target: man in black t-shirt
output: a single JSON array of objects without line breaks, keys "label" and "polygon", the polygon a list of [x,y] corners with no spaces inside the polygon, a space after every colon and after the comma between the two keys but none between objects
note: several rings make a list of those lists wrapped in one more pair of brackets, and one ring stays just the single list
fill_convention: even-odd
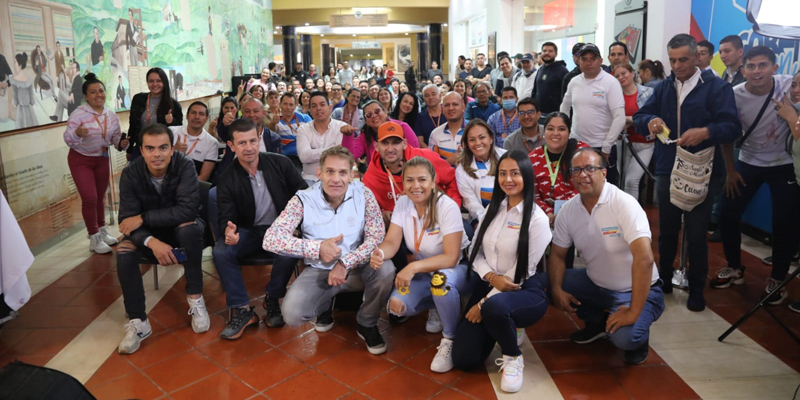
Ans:
[{"label": "man in black t-shirt", "polygon": [[476,67],[470,71],[470,77],[468,78],[473,85],[481,81],[488,81],[492,70],[492,67],[486,64],[486,56],[482,53],[478,53],[476,57]]}]

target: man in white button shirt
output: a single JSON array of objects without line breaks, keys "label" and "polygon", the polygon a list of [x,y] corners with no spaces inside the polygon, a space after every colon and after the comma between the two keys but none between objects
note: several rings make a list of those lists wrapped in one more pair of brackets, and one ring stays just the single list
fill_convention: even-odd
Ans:
[{"label": "man in white button shirt", "polygon": [[581,48],[578,53],[580,66],[582,73],[571,80],[561,104],[560,111],[569,115],[571,107],[573,114],[572,135],[578,139],[601,151],[610,165],[608,172],[608,181],[614,185],[618,184],[619,174],[616,167],[616,141],[625,126],[624,96],[619,82],[611,75],[601,70],[603,59],[598,48],[594,44],[588,43]]},{"label": "man in white button shirt", "polygon": [[[572,334],[570,338],[574,343],[587,344],[606,336],[619,348],[625,350],[625,362],[636,365],[642,363],[647,359],[650,325],[659,318],[664,309],[664,296],[651,247],[651,234],[646,214],[633,197],[605,181],[608,165],[601,151],[591,148],[581,148],[573,156],[571,170],[573,182],[579,193],[563,205],[556,219],[548,271],[553,303],[568,312],[575,312],[586,324],[585,328]],[[573,244],[586,260],[587,268],[566,270],[565,261],[567,250]]]},{"label": "man in white button shirt", "polygon": [[331,108],[326,94],[318,91],[311,94],[309,111],[313,118],[313,121],[301,125],[297,133],[297,153],[303,165],[303,178],[311,185],[317,181],[317,171],[321,154],[325,150],[336,145],[341,145],[342,141],[341,128],[348,124],[331,118]]}]

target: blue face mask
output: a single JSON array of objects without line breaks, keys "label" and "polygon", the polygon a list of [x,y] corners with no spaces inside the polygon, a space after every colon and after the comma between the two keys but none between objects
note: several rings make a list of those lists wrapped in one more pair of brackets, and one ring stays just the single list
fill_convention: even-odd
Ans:
[{"label": "blue face mask", "polygon": [[503,100],[502,103],[502,107],[507,111],[513,110],[516,106],[516,101],[514,100],[509,100]]}]

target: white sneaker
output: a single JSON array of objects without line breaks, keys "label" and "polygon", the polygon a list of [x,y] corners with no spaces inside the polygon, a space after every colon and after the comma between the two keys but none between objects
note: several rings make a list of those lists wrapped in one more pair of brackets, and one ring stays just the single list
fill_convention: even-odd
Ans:
[{"label": "white sneaker", "polygon": [[121,354],[131,354],[135,352],[139,349],[141,341],[152,335],[152,330],[148,320],[142,321],[139,318],[128,321],[130,322],[126,326],[126,333],[118,347],[118,352]]},{"label": "white sneaker", "polygon": [[111,247],[104,242],[103,237],[101,232],[99,232],[90,236],[90,251],[94,252],[98,254],[106,254],[112,251]]},{"label": "white sneaker", "polygon": [[430,308],[428,315],[428,319],[426,323],[426,331],[429,333],[440,333],[443,329],[440,317],[438,311],[434,308]]},{"label": "white sneaker", "polygon": [[106,226],[103,226],[99,227],[99,233],[102,238],[102,241],[109,246],[112,246],[118,244],[118,240],[114,237],[110,235],[109,236],[108,230]]},{"label": "white sneaker", "polygon": [[204,299],[201,294],[201,297],[197,299],[186,298],[190,306],[188,314],[192,316],[192,328],[195,333],[202,333],[208,331],[210,327],[210,321],[204,301]]},{"label": "white sneaker", "polygon": [[438,351],[431,364],[431,371],[439,373],[444,373],[449,371],[453,368],[452,353],[451,351],[453,342],[451,339],[443,338],[442,339],[439,346],[437,347]]},{"label": "white sneaker", "polygon": [[524,341],[525,335],[524,329],[518,328],[516,330],[517,339],[517,343],[518,347],[522,345]]},{"label": "white sneaker", "polygon": [[501,388],[504,392],[511,393],[516,393],[521,389],[523,381],[523,372],[524,364],[522,355],[515,357],[503,355],[503,357],[496,360],[496,365],[500,365],[500,371],[502,371]]}]

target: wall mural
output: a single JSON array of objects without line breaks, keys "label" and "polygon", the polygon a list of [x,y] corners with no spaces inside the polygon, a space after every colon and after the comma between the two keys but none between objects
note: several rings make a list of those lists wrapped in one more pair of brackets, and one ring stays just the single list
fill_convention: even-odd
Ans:
[{"label": "wall mural", "polygon": [[167,72],[174,97],[182,101],[214,94],[221,90],[230,90],[230,76],[257,72],[273,58],[272,16],[270,0],[255,0],[228,2],[208,0],[100,0],[93,2],[82,0],[0,0],[0,132],[33,127],[63,121],[81,104],[83,75],[91,70],[107,85],[107,107],[119,110],[127,109],[134,94],[146,90],[145,73],[151,67],[161,67]]}]

